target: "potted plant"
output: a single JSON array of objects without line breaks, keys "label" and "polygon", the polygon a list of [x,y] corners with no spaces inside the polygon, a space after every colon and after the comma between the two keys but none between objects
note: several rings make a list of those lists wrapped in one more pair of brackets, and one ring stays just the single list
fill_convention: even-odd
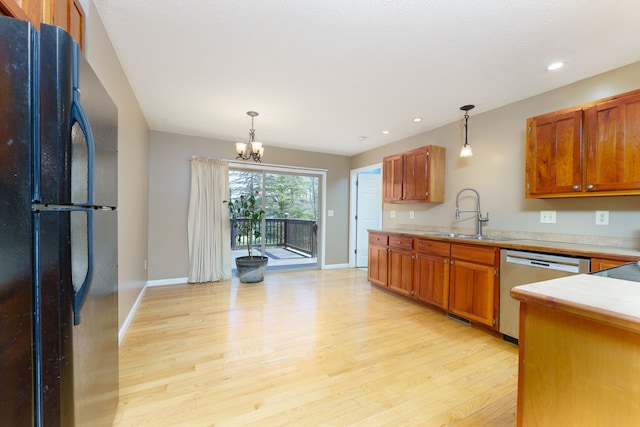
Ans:
[{"label": "potted plant", "polygon": [[241,282],[246,283],[262,282],[268,261],[268,257],[264,256],[254,256],[252,253],[252,243],[261,237],[260,225],[264,217],[265,211],[256,206],[256,196],[260,193],[258,191],[248,196],[242,195],[238,198],[234,200],[225,201],[228,205],[230,216],[234,221],[234,228],[238,231],[236,239],[240,245],[247,243],[248,256],[237,257],[235,260],[238,276]]}]

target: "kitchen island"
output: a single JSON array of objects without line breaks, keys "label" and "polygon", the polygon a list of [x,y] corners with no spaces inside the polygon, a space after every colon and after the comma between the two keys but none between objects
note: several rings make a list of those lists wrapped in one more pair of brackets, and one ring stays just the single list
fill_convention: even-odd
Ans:
[{"label": "kitchen island", "polygon": [[640,283],[610,278],[581,274],[512,288],[511,296],[520,301],[520,335],[517,416],[518,426],[640,426]]}]

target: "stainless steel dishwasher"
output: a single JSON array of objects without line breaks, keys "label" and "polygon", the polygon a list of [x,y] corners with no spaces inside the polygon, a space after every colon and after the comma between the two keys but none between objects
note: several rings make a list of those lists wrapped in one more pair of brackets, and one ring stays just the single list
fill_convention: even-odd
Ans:
[{"label": "stainless steel dishwasher", "polygon": [[500,265],[500,314],[499,331],[504,334],[507,341],[517,342],[519,335],[519,302],[511,297],[510,292],[513,287],[517,286],[561,277],[581,273],[589,273],[590,265],[590,259],[577,257],[552,255],[541,253],[502,249]]}]

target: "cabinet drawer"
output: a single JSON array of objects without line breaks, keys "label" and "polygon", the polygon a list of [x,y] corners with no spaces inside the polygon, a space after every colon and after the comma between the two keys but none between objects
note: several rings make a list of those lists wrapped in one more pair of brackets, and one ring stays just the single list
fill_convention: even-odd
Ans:
[{"label": "cabinet drawer", "polygon": [[369,244],[384,245],[385,247],[388,243],[388,235],[384,234],[373,233],[369,233]]},{"label": "cabinet drawer", "polygon": [[413,249],[413,238],[408,237],[389,236],[389,240],[388,243],[389,247],[398,249],[411,250]]},{"label": "cabinet drawer", "polygon": [[452,244],[451,247],[451,257],[454,258],[486,265],[495,265],[496,260],[497,258],[498,248],[491,248],[476,246],[472,246]]},{"label": "cabinet drawer", "polygon": [[445,257],[449,257],[451,248],[451,244],[437,241],[422,239],[416,239],[416,248],[417,252],[431,254]]}]

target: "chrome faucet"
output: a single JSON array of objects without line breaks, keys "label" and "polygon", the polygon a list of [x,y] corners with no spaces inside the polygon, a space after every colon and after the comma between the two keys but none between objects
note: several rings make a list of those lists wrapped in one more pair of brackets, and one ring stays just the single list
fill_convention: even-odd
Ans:
[{"label": "chrome faucet", "polygon": [[[486,216],[482,217],[480,202],[480,196],[477,190],[470,188],[464,188],[457,193],[456,199],[456,203],[455,218],[460,220],[460,213],[471,212],[475,212],[477,215],[477,225],[476,236],[482,236],[482,222],[489,222],[489,214],[487,211]],[[460,210],[459,206],[459,202],[460,196],[464,191],[471,191],[476,194],[477,202],[476,210]]]}]

